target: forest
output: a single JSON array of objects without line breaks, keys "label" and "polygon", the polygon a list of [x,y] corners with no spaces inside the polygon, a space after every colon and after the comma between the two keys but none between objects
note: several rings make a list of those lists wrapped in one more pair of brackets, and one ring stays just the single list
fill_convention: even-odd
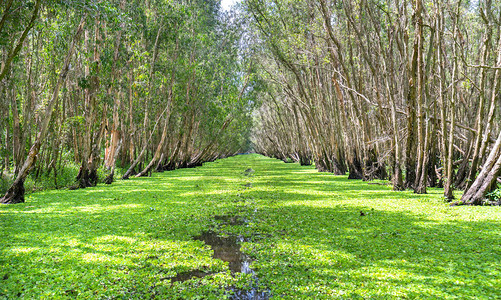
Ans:
[{"label": "forest", "polygon": [[394,190],[412,189],[417,193],[426,193],[427,187],[444,186],[444,197],[453,201],[455,189],[466,191],[461,198],[462,204],[482,204],[498,183],[501,167],[501,143],[499,90],[501,66],[500,7],[492,2],[394,1],[383,2],[273,1],[244,1],[240,15],[220,12],[218,1],[53,1],[6,1],[2,5],[2,69],[0,74],[3,118],[1,123],[2,179],[9,188],[1,202],[8,203],[23,202],[25,181],[29,175],[49,181],[52,172],[55,188],[63,184],[57,177],[77,164],[76,184],[81,188],[92,186],[101,180],[112,182],[116,165],[125,170],[122,178],[147,175],[154,171],[196,166],[215,159],[253,150],[266,155],[307,165],[314,163],[318,170],[365,180],[391,178]]},{"label": "forest", "polygon": [[[181,298],[213,299],[324,298],[469,298],[497,298],[492,287],[501,284],[500,239],[501,166],[501,2],[486,0],[239,0],[230,10],[217,0],[0,0],[0,204],[0,218],[0,258],[0,297],[11,298]],[[379,277],[366,288],[363,268],[376,256],[379,260],[367,272],[390,272],[393,256],[385,256],[407,241],[418,248],[430,243],[441,252],[447,243],[453,245],[443,262],[438,254],[421,253],[414,258],[425,264],[416,278],[434,277],[436,281],[415,286],[401,278],[404,273],[392,274],[398,281],[394,287]],[[24,257],[22,253],[45,255],[87,268],[82,257],[97,253],[82,248],[84,244],[103,249],[113,244],[113,250],[105,250],[107,263],[92,269],[107,278],[106,288],[96,286],[93,278],[79,285],[71,278],[65,288],[53,288],[72,272],[68,266],[58,273]],[[205,256],[199,242],[211,243],[199,233],[218,232],[216,239],[232,235],[253,269],[233,272]],[[62,258],[34,238],[39,234],[63,248],[74,242],[83,254]],[[358,252],[367,233],[387,240],[374,242],[389,253]],[[456,266],[460,278],[455,283],[440,275],[447,268],[445,261]],[[153,240],[160,233],[170,234],[169,244],[159,244],[160,254],[155,254]],[[331,245],[321,238],[323,232],[338,232],[341,243]],[[452,255],[464,251],[473,255],[458,268]],[[184,266],[157,260],[178,255],[187,256]],[[416,270],[405,255],[393,268]],[[142,270],[130,278],[123,270],[142,265],[156,276]],[[12,268],[29,265],[36,276],[22,275]],[[439,236],[440,241],[411,237],[415,232]],[[102,234],[73,227],[78,223],[102,229]],[[483,233],[484,239],[477,244],[460,244],[458,239],[475,239]],[[331,275],[307,276],[317,265]],[[279,248],[296,238],[302,249]],[[48,275],[41,287],[37,287],[37,271]],[[148,225],[133,217],[151,213]],[[482,282],[471,281],[477,264]],[[116,271],[113,276],[100,269],[106,266]],[[25,226],[30,238],[19,238]],[[127,220],[116,219],[115,212],[121,212]],[[311,214],[325,217],[304,221]],[[287,286],[287,278],[300,281]],[[281,277],[272,270],[284,268]],[[93,220],[103,216],[102,226]],[[352,253],[365,262],[352,260]],[[283,255],[298,259],[287,262]],[[134,243],[145,243],[146,251]],[[323,281],[337,281],[335,287]],[[250,293],[240,285],[253,287]],[[142,254],[128,256],[129,250]],[[460,293],[455,285],[466,287]]]},{"label": "forest", "polygon": [[117,165],[123,178],[148,175],[152,172],[193,166],[237,153],[253,151],[283,160],[315,165],[318,170],[365,180],[391,178],[394,190],[412,189],[417,193],[426,193],[428,187],[443,187],[446,200],[455,200],[454,190],[465,191],[458,203],[479,205],[499,198],[499,192],[494,194],[501,170],[500,89],[501,55],[500,8],[497,2],[439,1],[242,1],[240,13],[221,11],[219,1],[25,1],[3,0],[0,28],[2,37],[1,102],[1,171],[4,203],[23,203],[26,180],[45,183],[37,186],[86,188],[102,181],[112,183]]}]

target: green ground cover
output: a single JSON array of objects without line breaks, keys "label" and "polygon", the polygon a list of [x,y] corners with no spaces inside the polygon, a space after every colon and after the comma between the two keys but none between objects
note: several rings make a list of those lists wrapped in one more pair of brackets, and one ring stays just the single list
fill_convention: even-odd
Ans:
[{"label": "green ground cover", "polygon": [[[241,215],[251,220],[246,226],[217,226],[222,232],[243,234],[252,240],[242,245],[242,250],[254,259],[252,266],[259,278],[259,284],[277,298],[345,299],[370,298],[501,299],[501,207],[450,207],[441,200],[441,191],[432,189],[428,195],[416,195],[411,192],[392,192],[389,186],[350,180],[346,177],[316,172],[313,167],[303,167],[255,155],[245,155],[217,161],[194,169],[183,169],[154,175],[150,178],[141,178],[75,191],[47,191],[28,195],[25,204],[0,206],[0,298],[91,299],[173,299],[178,298],[201,299],[217,299],[228,297],[227,286],[243,286],[252,280],[249,275],[231,276],[227,263],[212,258],[212,249],[191,237],[217,225],[216,215]],[[189,270],[202,270],[213,275],[172,284],[170,277]],[[244,171],[249,168],[256,171],[249,176]]]}]

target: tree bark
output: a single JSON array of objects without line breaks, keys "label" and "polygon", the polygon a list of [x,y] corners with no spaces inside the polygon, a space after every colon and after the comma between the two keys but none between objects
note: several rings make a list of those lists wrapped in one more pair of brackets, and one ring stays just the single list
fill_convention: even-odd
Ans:
[{"label": "tree bark", "polygon": [[474,205],[479,205],[483,203],[486,194],[494,189],[497,183],[497,178],[501,172],[501,132],[500,132],[497,139],[495,144],[482,168],[482,170],[474,182],[471,186],[463,195],[461,199],[461,204]]},{"label": "tree bark", "polygon": [[415,11],[416,15],[416,24],[415,22],[416,30],[417,50],[417,72],[416,76],[417,82],[416,81],[417,89],[417,132],[418,136],[417,153],[417,157],[416,174],[414,186],[414,192],[420,194],[426,194],[426,185],[420,184],[423,171],[423,164],[425,157],[426,130],[425,129],[425,112],[424,73],[423,66],[424,68],[423,55],[424,40],[423,33],[423,5],[422,0],[416,0],[416,7]]}]

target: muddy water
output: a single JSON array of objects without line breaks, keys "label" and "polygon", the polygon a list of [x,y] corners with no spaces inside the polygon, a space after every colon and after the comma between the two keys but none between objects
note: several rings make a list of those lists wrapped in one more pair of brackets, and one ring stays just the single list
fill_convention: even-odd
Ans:
[{"label": "muddy water", "polygon": [[[216,232],[210,231],[206,231],[201,235],[194,238],[194,239],[202,241],[211,247],[214,253],[213,257],[229,263],[229,268],[232,274],[238,273],[251,274],[254,280],[253,285],[245,289],[230,288],[233,293],[231,299],[252,300],[256,300],[269,299],[269,292],[265,291],[259,291],[257,287],[258,278],[255,276],[255,272],[250,268],[251,260],[249,257],[240,251],[240,243],[248,241],[242,236],[219,236]],[[198,277],[195,273],[193,277]]]},{"label": "muddy water", "polygon": [[246,241],[244,238],[236,236],[231,236],[223,237],[212,231],[206,231],[201,235],[194,238],[194,239],[202,241],[206,244],[211,246],[214,253],[213,257],[224,261],[229,263],[229,267],[232,273],[232,274],[239,273],[251,274],[251,270],[249,267],[250,263],[250,259],[244,254],[240,250],[240,243]]}]

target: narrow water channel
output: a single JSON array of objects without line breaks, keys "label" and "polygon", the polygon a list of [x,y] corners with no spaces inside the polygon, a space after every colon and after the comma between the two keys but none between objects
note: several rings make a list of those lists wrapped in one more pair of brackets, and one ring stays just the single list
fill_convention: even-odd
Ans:
[{"label": "narrow water channel", "polygon": [[242,236],[238,235],[238,236],[233,235],[223,237],[212,231],[207,231],[194,239],[199,240],[210,246],[214,252],[213,257],[228,262],[230,271],[233,275],[236,273],[251,274],[253,278],[253,284],[246,289],[237,289],[233,287],[229,289],[233,292],[232,299],[245,300],[258,300],[269,299],[270,296],[268,291],[262,291],[258,290],[258,279],[254,271],[250,268],[251,260],[252,259],[240,251],[240,243],[248,241]]},{"label": "narrow water channel", "polygon": [[[233,276],[238,273],[249,274],[252,276],[253,280],[252,284],[246,288],[240,289],[233,287],[227,289],[232,292],[231,299],[240,300],[265,300],[270,298],[270,291],[262,291],[258,289],[258,279],[255,273],[250,266],[252,261],[250,257],[240,251],[241,243],[250,241],[241,235],[228,235],[222,236],[215,231],[210,230],[204,232],[200,235],[193,238],[195,240],[199,240],[210,246],[213,251],[213,258],[222,260],[229,263],[229,268]],[[240,225],[245,225],[250,220],[237,215],[222,215],[214,218],[222,224],[233,226]],[[191,271],[179,273],[175,277],[171,278],[171,282],[185,281],[195,278],[202,278],[213,273],[197,270],[191,270]]]}]

